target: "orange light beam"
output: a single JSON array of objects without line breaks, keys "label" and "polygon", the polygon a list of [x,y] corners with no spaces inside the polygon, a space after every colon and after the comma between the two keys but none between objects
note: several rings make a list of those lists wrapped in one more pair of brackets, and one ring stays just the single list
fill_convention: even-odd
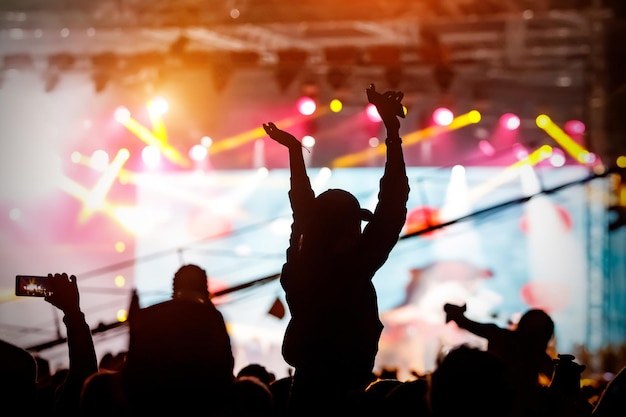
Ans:
[{"label": "orange light beam", "polygon": [[543,130],[552,138],[569,154],[578,162],[584,165],[588,165],[590,152],[575,141],[556,124],[551,119],[548,115],[542,114],[536,118],[536,125]]},{"label": "orange light beam", "polygon": [[489,180],[470,190],[470,201],[476,201],[480,199],[485,195],[499,186],[505,183],[516,179],[522,166],[526,165],[535,166],[535,165],[551,156],[553,148],[548,145],[543,145],[524,158],[507,167],[500,173]]},{"label": "orange light beam", "polygon": [[130,153],[127,149],[123,148],[119,150],[114,159],[101,176],[96,184],[91,190],[84,201],[84,205],[79,217],[79,222],[83,223],[90,218],[94,211],[102,207],[106,196],[112,185],[126,161],[129,159]]},{"label": "orange light beam", "polygon": [[[480,112],[473,110],[454,118],[450,125],[446,126],[431,126],[405,135],[402,139],[405,146],[414,144],[442,133],[458,129],[473,124],[478,123],[481,119]],[[370,148],[363,151],[343,156],[336,159],[332,162],[331,166],[335,168],[352,166],[377,156],[384,155],[386,151],[384,143],[382,143],[374,148]]]}]

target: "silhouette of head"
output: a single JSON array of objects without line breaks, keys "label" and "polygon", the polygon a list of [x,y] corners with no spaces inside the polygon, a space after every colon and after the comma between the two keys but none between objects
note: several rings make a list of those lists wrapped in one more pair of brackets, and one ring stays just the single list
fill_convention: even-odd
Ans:
[{"label": "silhouette of head", "polygon": [[535,341],[543,346],[547,345],[554,333],[554,323],[551,317],[544,311],[540,309],[531,309],[524,313],[517,324],[516,331],[525,336],[534,339]]},{"label": "silhouette of head", "polygon": [[177,299],[182,298],[198,298],[204,300],[209,300],[208,281],[206,271],[198,266],[191,264],[181,266],[175,274],[173,282],[173,298]]},{"label": "silhouette of head", "polygon": [[309,233],[320,236],[323,240],[328,240],[333,242],[333,249],[338,250],[346,249],[354,244],[361,232],[361,220],[370,221],[373,215],[372,212],[361,207],[356,197],[347,191],[334,188],[325,191],[316,197],[314,202],[315,216],[310,226]]}]

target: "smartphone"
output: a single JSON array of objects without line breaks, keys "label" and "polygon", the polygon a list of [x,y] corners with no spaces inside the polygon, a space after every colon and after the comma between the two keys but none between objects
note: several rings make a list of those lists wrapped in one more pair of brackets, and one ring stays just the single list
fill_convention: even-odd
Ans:
[{"label": "smartphone", "polygon": [[15,295],[18,296],[45,297],[53,294],[50,285],[49,278],[45,276],[21,275],[17,275],[15,283]]}]

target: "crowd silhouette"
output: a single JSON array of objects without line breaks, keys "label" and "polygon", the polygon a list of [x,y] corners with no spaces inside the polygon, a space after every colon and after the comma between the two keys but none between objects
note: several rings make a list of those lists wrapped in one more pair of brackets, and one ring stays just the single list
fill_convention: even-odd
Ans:
[{"label": "crowd silhouette", "polygon": [[374,362],[382,329],[372,277],[387,259],[398,240],[406,218],[409,187],[399,131],[403,94],[398,91],[378,92],[373,84],[366,91],[368,101],[376,106],[386,129],[386,160],[375,210],[364,209],[349,191],[333,188],[315,196],[307,173],[300,141],[271,122],[262,125],[269,137],[288,149],[290,165],[290,200],[293,217],[290,240],[280,278],[291,317],[283,338],[282,355],[295,372],[278,380],[272,370],[259,363],[250,363],[235,373],[234,360],[227,324],[211,299],[206,271],[197,265],[183,265],[174,273],[171,299],[141,309],[138,295],[134,293],[129,310],[129,340],[126,352],[106,355],[98,363],[91,334],[81,310],[77,278],[66,273],[48,274],[53,292],[44,299],[64,313],[70,367],[51,375],[44,360],[19,347],[0,340],[0,391],[5,404],[21,404],[21,414],[83,415],[88,416],[191,415],[226,417],[366,416],[402,416],[447,417],[469,415],[509,417],[601,417],[626,415],[625,378],[623,369],[604,387],[591,393],[581,388],[581,373],[586,367],[569,354],[550,355],[548,348],[556,326],[547,312],[533,308],[524,313],[514,329],[505,329],[489,323],[478,323],[466,317],[464,306],[445,304],[446,320],[488,341],[486,350],[462,344],[441,355],[433,372],[402,381],[392,373],[375,374]]}]

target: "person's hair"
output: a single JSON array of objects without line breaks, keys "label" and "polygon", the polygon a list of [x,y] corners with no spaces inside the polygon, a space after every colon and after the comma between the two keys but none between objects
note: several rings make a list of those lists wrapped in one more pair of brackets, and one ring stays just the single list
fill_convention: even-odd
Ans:
[{"label": "person's hair", "polygon": [[524,313],[521,317],[517,325],[516,330],[525,336],[532,339],[539,345],[543,347],[547,346],[554,334],[554,323],[551,317],[544,310],[538,309],[531,309]]},{"label": "person's hair", "polygon": [[209,297],[208,284],[208,277],[205,270],[198,266],[193,264],[187,264],[178,269],[174,276],[173,283],[173,294],[175,298],[182,293],[188,293],[190,292],[197,293],[202,297],[208,299]]}]

